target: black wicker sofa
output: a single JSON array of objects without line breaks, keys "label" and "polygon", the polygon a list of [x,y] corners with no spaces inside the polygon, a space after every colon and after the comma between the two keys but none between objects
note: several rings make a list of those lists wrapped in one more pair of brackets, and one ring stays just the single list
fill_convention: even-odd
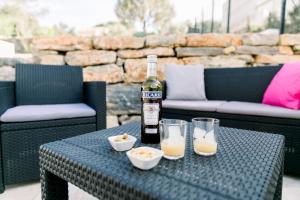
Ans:
[{"label": "black wicker sofa", "polygon": [[5,185],[37,180],[40,178],[39,167],[39,158],[38,154],[39,146],[46,143],[106,128],[106,82],[83,82],[82,68],[77,66],[40,65],[28,64],[18,64],[16,67],[16,81],[0,81],[0,133],[1,137],[0,142],[1,147],[0,152],[0,193],[4,191]]},{"label": "black wicker sofa", "polygon": [[162,115],[165,118],[175,118],[189,120],[195,117],[212,117],[220,119],[221,126],[223,126],[260,131],[285,135],[285,173],[296,174],[300,175],[300,110],[296,111],[262,104],[263,95],[268,85],[281,66],[269,66],[267,67],[239,68],[225,68],[205,69],[204,73],[205,83],[205,90],[208,101],[202,102],[181,101],[169,100],[166,99],[166,94],[168,87],[165,81],[163,83],[165,88]]}]

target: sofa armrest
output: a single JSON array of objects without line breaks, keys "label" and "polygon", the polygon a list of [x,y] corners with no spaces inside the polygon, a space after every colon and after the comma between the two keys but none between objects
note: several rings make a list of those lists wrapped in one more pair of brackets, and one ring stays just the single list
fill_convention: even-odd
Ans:
[{"label": "sofa armrest", "polygon": [[97,126],[97,130],[105,129],[106,127],[106,83],[101,81],[96,81],[98,82],[84,82],[84,102],[91,107],[96,111]]},{"label": "sofa armrest", "polygon": [[165,100],[167,95],[167,85],[165,80],[164,80],[162,81],[161,81],[163,88],[163,95],[162,93],[163,97],[163,100]]},{"label": "sofa armrest", "polygon": [[0,81],[0,116],[8,109],[14,107],[15,105],[15,82],[13,81]]}]

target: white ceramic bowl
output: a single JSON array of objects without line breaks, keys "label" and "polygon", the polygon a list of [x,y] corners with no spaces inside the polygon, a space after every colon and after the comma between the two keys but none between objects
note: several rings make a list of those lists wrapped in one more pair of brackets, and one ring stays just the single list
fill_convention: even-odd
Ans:
[{"label": "white ceramic bowl", "polygon": [[117,151],[126,151],[131,149],[134,145],[137,139],[134,136],[128,135],[128,140],[124,141],[116,142],[115,140],[117,136],[114,136],[108,137],[108,139],[112,147]]},{"label": "white ceramic bowl", "polygon": [[134,166],[140,169],[144,170],[148,170],[154,167],[158,164],[161,159],[163,155],[163,151],[150,147],[138,147],[140,148],[135,148],[137,149],[141,148],[148,149],[155,152],[156,155],[153,158],[149,159],[142,159],[132,154],[132,150],[126,152],[127,156],[133,165]]}]

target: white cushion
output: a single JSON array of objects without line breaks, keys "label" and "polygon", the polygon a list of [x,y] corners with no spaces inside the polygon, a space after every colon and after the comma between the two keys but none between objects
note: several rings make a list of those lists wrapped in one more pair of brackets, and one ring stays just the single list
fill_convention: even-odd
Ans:
[{"label": "white cushion", "polygon": [[218,107],[227,102],[225,101],[217,101],[213,100],[201,101],[196,101],[178,100],[164,100],[162,103],[162,107],[165,108],[181,109],[185,110],[189,110],[206,111],[216,111]]},{"label": "white cushion", "polygon": [[239,102],[238,102],[234,101],[223,104],[217,108],[217,112],[224,113],[237,114],[248,115],[263,116],[274,117],[283,118],[287,118],[300,119],[300,110],[295,110],[274,106],[268,105],[260,103]]},{"label": "white cushion", "polygon": [[78,103],[76,104],[64,104],[42,105],[31,105],[17,106],[9,109],[0,117],[0,121],[5,122],[21,122],[32,121],[53,120],[58,119],[71,118],[86,117],[95,116],[96,114],[95,110],[83,103]]},{"label": "white cushion", "polygon": [[202,65],[185,65],[167,64],[165,67],[165,73],[167,88],[167,99],[174,100],[206,100],[204,80],[204,69]]}]

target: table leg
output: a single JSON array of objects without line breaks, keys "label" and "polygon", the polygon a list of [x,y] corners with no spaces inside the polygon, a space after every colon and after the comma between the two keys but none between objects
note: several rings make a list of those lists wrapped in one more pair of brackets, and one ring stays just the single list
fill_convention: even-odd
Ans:
[{"label": "table leg", "polygon": [[3,181],[2,179],[2,183],[0,180],[0,194],[4,192],[5,188]]},{"label": "table leg", "polygon": [[41,169],[41,178],[42,196],[42,200],[68,200],[68,182],[53,174],[47,171],[48,170]]},{"label": "table leg", "polygon": [[273,200],[281,200],[282,198],[282,191],[283,175],[283,166],[279,176],[277,184],[276,189]]}]

